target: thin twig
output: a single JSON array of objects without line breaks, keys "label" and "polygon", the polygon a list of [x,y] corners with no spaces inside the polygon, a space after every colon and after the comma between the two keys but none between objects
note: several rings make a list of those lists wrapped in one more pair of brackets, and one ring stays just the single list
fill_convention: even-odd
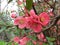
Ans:
[{"label": "thin twig", "polygon": [[50,26],[48,26],[44,29],[42,30],[44,31],[52,27],[56,22],[56,19],[57,21],[59,17],[60,19],[60,15],[57,16],[53,18],[55,19],[51,20],[52,23],[48,25]]}]

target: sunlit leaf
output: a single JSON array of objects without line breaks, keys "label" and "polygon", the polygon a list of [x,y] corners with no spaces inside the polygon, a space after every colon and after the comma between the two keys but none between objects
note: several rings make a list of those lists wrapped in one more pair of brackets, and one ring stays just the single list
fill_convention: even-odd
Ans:
[{"label": "sunlit leaf", "polygon": [[0,45],[6,45],[7,43],[3,41],[0,41]]}]

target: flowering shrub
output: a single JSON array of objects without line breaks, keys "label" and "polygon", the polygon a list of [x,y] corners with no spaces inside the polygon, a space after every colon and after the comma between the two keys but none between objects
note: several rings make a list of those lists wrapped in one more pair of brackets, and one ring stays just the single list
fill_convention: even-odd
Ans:
[{"label": "flowering shrub", "polygon": [[50,19],[48,18],[50,18],[48,14],[46,12],[42,12],[38,17],[35,13],[34,10],[31,10],[29,16],[28,17],[24,16],[26,17],[22,16],[20,16],[16,17],[14,21],[14,25],[19,25],[17,26],[21,29],[26,28],[28,28],[32,30],[37,33],[42,31],[42,26],[47,26],[47,24],[48,24]]},{"label": "flowering shrub", "polygon": [[[11,25],[11,22],[8,21],[9,19],[7,20],[5,20],[7,18],[3,19],[4,21],[5,22],[4,23],[1,23],[1,30],[3,28],[4,28],[3,31],[6,30],[8,30],[5,32],[8,32],[8,34],[6,33],[8,35],[9,35],[9,32],[10,32],[11,37],[9,36],[5,36],[10,38],[8,38],[9,40],[8,41],[10,42],[6,42],[6,44],[11,45],[60,45],[59,41],[60,39],[60,38],[58,39],[59,34],[60,36],[60,12],[59,14],[60,11],[57,12],[56,9],[57,7],[55,3],[58,1],[54,0],[36,0],[38,1],[30,0],[24,0],[20,1],[22,0],[18,0],[16,1],[18,5],[18,10],[19,14],[17,14],[17,12],[13,10],[14,11],[11,11],[10,17],[11,19],[10,20],[13,21]],[[10,0],[9,0],[8,4],[9,3],[12,1]],[[7,21],[6,25],[5,23],[6,21]],[[2,19],[3,15],[1,18]],[[2,21],[0,22],[4,22],[3,21]],[[21,6],[22,5],[24,6]]]}]

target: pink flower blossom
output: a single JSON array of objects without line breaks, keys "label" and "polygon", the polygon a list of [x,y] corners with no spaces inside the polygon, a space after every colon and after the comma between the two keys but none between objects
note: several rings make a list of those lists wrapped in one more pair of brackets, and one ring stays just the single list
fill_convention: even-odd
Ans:
[{"label": "pink flower blossom", "polygon": [[16,14],[11,14],[11,17],[14,18],[16,17]]},{"label": "pink flower blossom", "polygon": [[57,24],[60,25],[60,20],[59,21],[58,19]]},{"label": "pink flower blossom", "polygon": [[49,23],[50,19],[49,15],[45,12],[42,12],[39,16],[39,20],[42,25],[45,26]]},{"label": "pink flower blossom", "polygon": [[19,28],[22,29],[26,27],[26,18],[22,17],[17,17],[14,21],[14,25],[18,25]]},{"label": "pink flower blossom", "polygon": [[36,45],[37,43],[37,41],[32,40],[33,44]]},{"label": "pink flower blossom", "polygon": [[39,34],[37,34],[38,39],[45,42],[47,41],[43,33],[42,32]]},{"label": "pink flower blossom", "polygon": [[34,10],[32,10],[30,11],[30,15],[31,16],[27,17],[27,27],[37,33],[40,32],[41,32],[42,28],[41,24],[38,22],[38,17],[35,13]]},{"label": "pink flower blossom", "polygon": [[40,40],[39,45],[43,45],[43,41],[42,43]]},{"label": "pink flower blossom", "polygon": [[26,45],[26,44],[30,39],[26,37],[22,37],[24,38],[20,39],[20,45]]},{"label": "pink flower blossom", "polygon": [[18,0],[18,4],[21,5],[23,3],[19,0]]},{"label": "pink flower blossom", "polygon": [[38,39],[40,40],[45,38],[43,33],[41,33],[37,35]]},{"label": "pink flower blossom", "polygon": [[33,20],[33,18],[29,18],[27,22],[27,26],[28,28],[33,30],[33,31],[37,33],[40,32],[41,32],[42,28],[41,24]]},{"label": "pink flower blossom", "polygon": [[45,39],[47,38],[43,39],[44,42],[48,41]]},{"label": "pink flower blossom", "polygon": [[20,41],[19,37],[14,37],[13,41],[17,43],[19,43],[19,39]]},{"label": "pink flower blossom", "polygon": [[53,12],[48,12],[48,13],[51,17],[55,17],[54,16]]},{"label": "pink flower blossom", "polygon": [[11,14],[12,19],[13,18],[16,18],[17,14],[16,16],[16,12],[13,11]]},{"label": "pink flower blossom", "polygon": [[33,31],[37,33],[42,31],[42,27],[41,24],[34,22],[32,22],[32,26],[30,27]]},{"label": "pink flower blossom", "polygon": [[30,11],[30,17],[32,17],[35,22],[38,22],[38,17],[35,13],[33,9],[31,10]]},{"label": "pink flower blossom", "polygon": [[32,16],[36,16],[36,15],[33,9],[30,10],[30,15]]}]

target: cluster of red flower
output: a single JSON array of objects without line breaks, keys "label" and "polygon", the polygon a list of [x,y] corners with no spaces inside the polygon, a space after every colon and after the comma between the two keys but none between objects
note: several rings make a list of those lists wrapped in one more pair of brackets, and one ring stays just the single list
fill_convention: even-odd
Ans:
[{"label": "cluster of red flower", "polygon": [[[11,15],[13,19],[14,18],[14,25],[17,25],[21,29],[27,28],[27,29],[33,30],[33,32],[38,33],[41,32],[40,34],[37,35],[38,38],[39,40],[42,39],[43,41],[46,41],[45,37],[44,36],[43,33],[41,31],[42,31],[42,29],[44,26],[47,26],[50,20],[50,18],[47,12],[43,12],[41,14],[38,15],[36,15],[33,9],[31,10],[30,11],[29,14],[26,13],[24,16],[16,16],[16,14],[13,14]],[[22,38],[22,39],[19,39],[19,37],[16,37],[14,38],[14,42],[16,42],[19,43],[20,45],[26,45],[27,42],[28,42],[28,40],[30,40],[29,38],[25,37]],[[36,42],[35,41],[33,41],[34,44],[36,44]],[[20,42],[20,43],[19,43]],[[40,43],[41,44],[41,43]]]},{"label": "cluster of red flower", "polygon": [[18,25],[18,26],[20,29],[27,28],[32,30],[37,33],[40,32],[41,32],[43,26],[46,26],[49,22],[50,18],[48,14],[45,12],[40,13],[42,14],[36,15],[34,11],[35,10],[31,10],[29,14],[31,16],[20,16],[16,17],[14,21],[14,25]]}]

